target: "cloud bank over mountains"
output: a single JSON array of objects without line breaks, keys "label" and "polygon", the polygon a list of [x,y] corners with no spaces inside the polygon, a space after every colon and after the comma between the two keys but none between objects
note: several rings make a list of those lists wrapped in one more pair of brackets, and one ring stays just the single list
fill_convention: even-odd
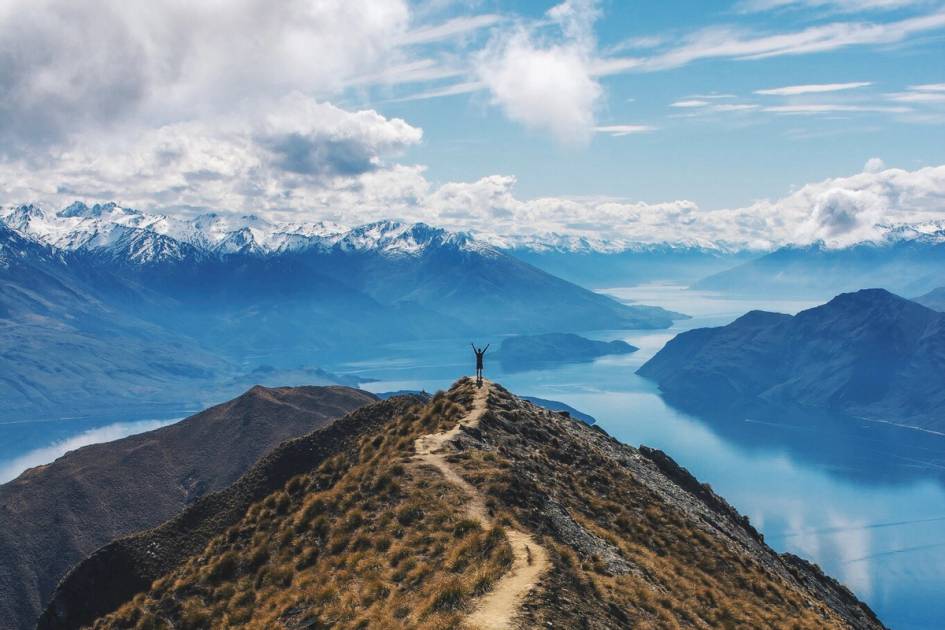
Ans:
[{"label": "cloud bank over mountains", "polygon": [[[780,199],[760,200],[746,207],[709,210],[688,199],[646,203],[622,198],[516,197],[516,175],[498,172],[470,181],[432,181],[423,165],[410,162],[410,150],[423,142],[423,131],[417,124],[368,109],[341,105],[352,92],[379,85],[423,85],[437,80],[441,94],[484,91],[490,106],[521,125],[578,147],[596,133],[619,137],[660,131],[636,120],[597,124],[604,77],[617,73],[660,70],[718,56],[744,59],[893,41],[945,25],[941,11],[879,25],[857,22],[820,25],[795,34],[728,33],[710,28],[682,35],[674,46],[658,36],[602,50],[594,34],[602,9],[593,0],[567,0],[531,18],[490,13],[440,19],[430,5],[412,5],[403,0],[290,0],[275,12],[263,1],[142,3],[99,0],[79,4],[58,0],[3,3],[0,14],[0,203],[8,205],[34,201],[57,209],[78,198],[89,203],[115,201],[134,208],[191,216],[207,211],[257,214],[276,221],[329,221],[348,226],[392,218],[467,231],[496,244],[549,241],[623,244],[669,242],[760,248],[822,240],[836,246],[883,237],[887,225],[945,220],[945,165],[909,171],[887,168],[873,160],[861,173],[808,184]],[[767,107],[715,101],[716,94],[677,101],[691,109],[726,111],[868,107],[797,103]],[[758,91],[767,96],[790,96],[858,90],[871,84],[864,81],[775,87]],[[941,98],[940,84],[922,84],[896,97],[935,103]],[[785,9],[801,2],[745,2],[745,11]],[[849,2],[807,3],[846,12]],[[916,3],[876,2],[879,9]]]},{"label": "cloud bank over mountains", "polygon": [[[895,234],[942,236],[945,225],[945,165],[909,171],[885,167],[879,159],[871,159],[861,173],[808,184],[780,199],[758,201],[747,207],[706,211],[687,199],[655,204],[612,199],[546,197],[526,200],[515,197],[515,177],[495,175],[472,182],[451,182],[436,187],[424,178],[423,168],[395,165],[371,168],[352,176],[326,176],[320,186],[295,199],[279,196],[275,205],[266,205],[270,197],[248,194],[244,187],[274,185],[270,170],[253,182],[240,178],[255,172],[258,156],[248,150],[230,162],[234,174],[225,176],[193,175],[178,194],[193,200],[219,198],[232,199],[233,220],[239,223],[238,212],[251,212],[270,220],[299,223],[328,222],[348,227],[386,219],[422,222],[455,231],[469,232],[480,239],[501,247],[554,247],[618,250],[638,244],[666,243],[705,247],[771,249],[788,244],[805,245],[820,241],[831,247],[842,247],[865,241],[879,242]],[[154,210],[167,209],[144,192],[137,198],[122,196],[124,205]],[[193,214],[204,206],[177,204],[177,214]],[[379,123],[372,115],[362,118]]]}]

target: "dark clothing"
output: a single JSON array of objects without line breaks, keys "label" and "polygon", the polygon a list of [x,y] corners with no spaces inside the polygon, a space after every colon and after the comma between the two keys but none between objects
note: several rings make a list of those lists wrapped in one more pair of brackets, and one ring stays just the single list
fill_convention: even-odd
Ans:
[{"label": "dark clothing", "polygon": [[489,347],[489,343],[483,348],[478,348],[473,344],[471,344],[474,350],[476,357],[476,374],[477,384],[482,384],[482,374],[484,367],[484,355]]}]

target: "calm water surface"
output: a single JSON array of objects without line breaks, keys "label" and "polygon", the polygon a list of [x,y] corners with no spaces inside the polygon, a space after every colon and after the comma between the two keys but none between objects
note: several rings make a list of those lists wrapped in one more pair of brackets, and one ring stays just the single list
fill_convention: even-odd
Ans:
[{"label": "calm water surface", "polygon": [[[603,340],[624,339],[642,349],[633,355],[602,358],[592,363],[564,365],[556,369],[506,374],[497,363],[487,363],[487,375],[516,393],[559,400],[594,416],[602,427],[623,442],[661,448],[749,516],[775,550],[792,552],[815,562],[870,604],[885,623],[896,629],[945,629],[945,437],[849,419],[817,418],[801,413],[779,417],[759,412],[718,417],[698,417],[667,405],[653,384],[633,372],[680,330],[725,324],[753,308],[793,313],[815,304],[795,301],[731,300],[674,287],[649,286],[608,290],[617,298],[662,306],[694,316],[668,331],[614,331],[593,335]],[[444,388],[470,368],[471,351],[465,339],[419,347],[389,347],[387,356],[334,369],[379,379],[368,387],[374,391]]]}]

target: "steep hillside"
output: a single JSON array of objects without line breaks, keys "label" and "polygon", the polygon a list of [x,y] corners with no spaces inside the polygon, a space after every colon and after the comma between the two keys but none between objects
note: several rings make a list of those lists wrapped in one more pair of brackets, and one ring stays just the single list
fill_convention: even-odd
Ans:
[{"label": "steep hillside", "polygon": [[165,390],[188,379],[206,379],[226,369],[225,362],[196,346],[188,339],[114,307],[102,298],[71,269],[62,253],[27,239],[0,223],[0,398],[3,402],[0,417],[17,420],[45,415],[77,415],[93,408],[120,408],[123,404],[150,405],[166,403]]},{"label": "steep hillside", "polygon": [[801,405],[874,418],[904,425],[940,430],[945,427],[945,382],[941,376],[945,367],[945,315],[880,289],[871,289],[838,296],[826,304],[792,316],[756,311],[747,314],[725,327],[691,330],[677,336],[639,370],[640,374],[658,382],[662,391],[676,401],[689,405],[716,408],[753,399]]},{"label": "steep hillside", "polygon": [[59,580],[71,566],[114,538],[164,522],[205,494],[225,488],[250,469],[261,455],[285,440],[321,427],[376,398],[366,392],[342,387],[254,388],[240,397],[167,427],[112,442],[80,448],[45,466],[30,469],[15,480],[0,487],[0,616],[14,627],[31,628]]},{"label": "steep hillside", "polygon": [[596,428],[521,400],[491,382],[479,389],[467,378],[427,402],[414,398],[395,398],[366,407],[324,429],[282,445],[229,490],[204,498],[178,518],[154,530],[117,541],[96,553],[64,579],[38,627],[44,629],[90,624],[97,628],[196,628],[241,626],[254,628],[555,627],[565,628],[696,627],[882,628],[881,623],[850,592],[805,561],[773,552],[743,516],[659,451],[623,446]]}]

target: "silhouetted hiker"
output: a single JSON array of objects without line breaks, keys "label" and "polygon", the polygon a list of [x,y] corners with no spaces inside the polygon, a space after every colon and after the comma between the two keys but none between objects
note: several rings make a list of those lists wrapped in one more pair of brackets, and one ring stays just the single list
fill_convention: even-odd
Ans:
[{"label": "silhouetted hiker", "polygon": [[484,360],[483,362],[484,355],[489,347],[489,344],[482,348],[478,348],[473,344],[471,343],[472,346],[476,355],[476,382],[478,386],[481,386]]}]

